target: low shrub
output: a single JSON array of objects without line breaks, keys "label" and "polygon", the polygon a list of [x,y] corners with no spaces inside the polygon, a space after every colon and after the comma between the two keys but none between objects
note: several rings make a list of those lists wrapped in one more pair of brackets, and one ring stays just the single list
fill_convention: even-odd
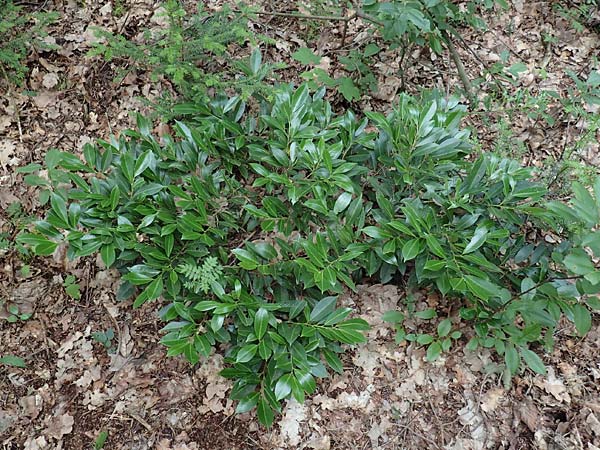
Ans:
[{"label": "low shrub", "polygon": [[[463,107],[434,93],[419,99],[404,95],[390,116],[369,112],[362,120],[350,111],[336,116],[321,90],[311,94],[306,85],[296,89],[287,86],[277,92],[273,101],[262,105],[260,114],[249,114],[241,97],[218,97],[208,105],[182,104],[174,111],[188,119],[174,124],[177,137],[154,138],[149,121],[138,116],[138,129],[83,148],[84,162],[72,154],[53,151],[47,159],[48,180],[31,179],[44,187],[51,206],[46,218],[18,239],[39,254],[50,254],[64,241],[71,259],[99,252],[105,264],[123,273],[118,299],[135,295],[134,307],[159,298],[165,299],[159,314],[166,323],[162,340],[170,355],[182,354],[193,364],[215,351],[223,352],[229,365],[221,374],[235,381],[231,394],[241,412],[257,407],[259,421],[270,426],[282,400],[292,397],[301,402],[316,389],[316,378],[327,376],[327,367],[341,373],[341,346],[363,343],[367,323],[336,303],[339,294],[375,277],[385,283],[404,276],[410,289],[435,290],[456,302],[457,317],[443,317],[435,335],[405,333],[400,312],[389,312],[385,318],[395,323],[400,337],[428,346],[428,359],[434,359],[470,326],[468,348],[491,347],[505,360],[507,380],[523,368],[521,358],[533,371],[544,373],[543,361],[528,346],[540,342],[551,348],[554,331],[562,314],[572,321],[582,335],[592,326],[589,306],[599,307],[600,275],[589,255],[600,256],[600,233],[592,230],[598,225],[600,181],[595,184],[595,198],[576,182],[571,205],[545,199],[545,188],[531,180],[531,170],[490,154],[471,154],[468,131],[460,128]],[[415,311],[419,318],[432,318],[442,311]]]}]

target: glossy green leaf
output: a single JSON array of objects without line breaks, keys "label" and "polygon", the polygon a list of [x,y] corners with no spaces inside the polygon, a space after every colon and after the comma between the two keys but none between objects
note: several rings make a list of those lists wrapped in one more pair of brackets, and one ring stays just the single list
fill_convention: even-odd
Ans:
[{"label": "glossy green leaf", "polygon": [[249,396],[239,401],[239,402],[236,408],[236,413],[241,414],[249,411],[256,407],[260,397],[260,393],[254,392]]},{"label": "glossy green leaf", "polygon": [[479,226],[475,231],[473,236],[470,241],[464,249],[463,254],[467,254],[473,252],[481,247],[485,243],[488,233],[488,228],[485,226]]},{"label": "glossy green leaf", "polygon": [[409,261],[415,258],[422,250],[421,243],[421,239],[411,239],[404,244],[402,248],[402,254],[404,261]]},{"label": "glossy green leaf", "polygon": [[277,399],[278,400],[284,399],[291,393],[292,389],[291,378],[294,376],[291,374],[285,374],[278,380],[275,386],[274,392]]},{"label": "glossy green leaf", "polygon": [[466,283],[468,288],[474,295],[483,300],[487,300],[500,292],[500,287],[497,285],[489,281],[482,278],[470,275],[465,275],[463,279],[464,279]]},{"label": "glossy green leaf", "polygon": [[257,409],[257,415],[259,420],[261,424],[268,428],[272,425],[274,418],[274,414],[272,409],[265,398],[262,396],[258,402]]},{"label": "glossy green leaf", "polygon": [[257,310],[254,319],[254,328],[255,334],[258,339],[261,339],[264,335],[266,331],[268,326],[269,317],[269,313],[265,308],[261,308]]},{"label": "glossy green leaf", "polygon": [[334,205],[334,209],[333,210],[335,214],[338,214],[344,211],[348,206],[352,200],[352,194],[348,193],[349,192],[344,192],[338,197]]},{"label": "glossy green leaf", "polygon": [[238,259],[240,262],[240,266],[247,270],[255,270],[260,263],[257,258],[257,257],[252,254],[244,249],[235,249],[231,251]]},{"label": "glossy green leaf", "polygon": [[426,236],[426,242],[429,249],[432,253],[441,258],[446,258],[447,256],[439,240],[434,236],[430,234]]},{"label": "glossy green leaf", "polygon": [[362,232],[371,237],[377,239],[384,239],[391,238],[392,234],[385,230],[381,228],[373,226],[368,226],[363,229]]},{"label": "glossy green leaf", "polygon": [[336,372],[341,374],[343,371],[343,365],[337,354],[327,349],[322,349],[322,353],[328,365]]},{"label": "glossy green leaf", "polygon": [[312,322],[319,322],[323,320],[330,314],[334,311],[337,300],[337,297],[325,297],[316,304],[312,310],[309,319]]},{"label": "glossy green leaf", "polygon": [[106,244],[108,245],[104,245],[101,249],[101,257],[103,262],[107,268],[111,267],[115,261],[116,256],[115,251],[115,245],[113,244]]},{"label": "glossy green leaf", "polygon": [[238,352],[236,358],[236,363],[244,363],[249,361],[253,359],[257,352],[258,346],[255,344],[249,344],[242,347]]}]

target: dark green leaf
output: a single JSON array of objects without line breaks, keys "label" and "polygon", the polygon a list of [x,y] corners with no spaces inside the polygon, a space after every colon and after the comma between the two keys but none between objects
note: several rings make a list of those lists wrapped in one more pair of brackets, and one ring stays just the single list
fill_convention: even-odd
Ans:
[{"label": "dark green leaf", "polygon": [[235,249],[231,252],[238,258],[241,267],[247,270],[252,270],[256,269],[259,264],[260,264],[256,256],[244,249]]},{"label": "dark green leaf", "polygon": [[277,400],[280,400],[285,398],[290,394],[292,390],[291,379],[294,376],[291,374],[285,374],[278,380],[275,386],[274,392]]},{"label": "dark green leaf", "polygon": [[319,322],[323,320],[330,314],[334,311],[337,300],[337,297],[333,296],[334,297],[326,297],[321,300],[316,304],[311,312],[309,320],[312,322]]},{"label": "dark green leaf", "polygon": [[408,261],[414,259],[422,250],[421,243],[421,239],[411,239],[404,244],[402,248],[402,254],[404,261]]},{"label": "dark green leaf", "polygon": [[336,372],[341,374],[343,371],[343,366],[341,361],[337,355],[333,352],[332,351],[327,349],[322,349],[322,353],[326,361],[331,368]]},{"label": "dark green leaf", "polygon": [[242,347],[238,352],[236,358],[236,363],[244,363],[249,361],[253,359],[256,354],[258,346],[255,344],[249,344]]},{"label": "dark green leaf", "polygon": [[381,228],[373,226],[368,226],[363,229],[362,232],[373,238],[378,239],[382,239],[391,238],[392,234],[385,230]]},{"label": "dark green leaf", "polygon": [[269,317],[269,313],[265,308],[260,308],[256,313],[254,319],[254,328],[255,334],[258,339],[261,339],[264,335],[266,331],[268,326]]},{"label": "dark green leaf", "polygon": [[58,194],[52,193],[50,198],[52,210],[60,220],[64,228],[69,229],[70,227],[67,209],[66,203],[64,199]]},{"label": "dark green leaf", "polygon": [[272,425],[274,418],[274,414],[272,409],[265,398],[262,396],[258,402],[257,411],[257,415],[259,420],[261,424],[268,428]]},{"label": "dark green leaf", "polygon": [[115,248],[114,244],[106,244],[108,245],[104,245],[101,249],[101,257],[104,263],[107,268],[110,268],[114,262],[116,257],[115,252]]},{"label": "dark green leaf", "polygon": [[489,281],[482,278],[470,275],[465,275],[463,279],[464,279],[469,289],[474,295],[483,300],[487,300],[500,292],[501,288],[497,285]]},{"label": "dark green leaf", "polygon": [[241,414],[249,411],[253,409],[257,404],[260,396],[260,392],[255,392],[250,395],[239,402],[236,408],[236,413]]}]

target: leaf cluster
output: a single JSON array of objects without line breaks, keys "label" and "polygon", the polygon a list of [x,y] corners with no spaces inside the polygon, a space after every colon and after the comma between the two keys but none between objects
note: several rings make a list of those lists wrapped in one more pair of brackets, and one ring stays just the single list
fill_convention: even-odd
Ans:
[{"label": "leaf cluster", "polygon": [[[597,232],[600,182],[596,183],[594,196],[577,183],[571,205],[547,200],[545,188],[532,180],[531,171],[508,159],[472,153],[468,132],[460,127],[463,107],[434,93],[420,100],[404,95],[391,115],[369,112],[361,119],[349,110],[338,116],[324,99],[324,88],[312,94],[306,84],[298,88],[282,87],[257,115],[248,113],[242,97],[217,97],[209,105],[181,104],[175,112],[188,120],[175,123],[176,137],[154,138],[149,121],[138,116],[138,129],[83,148],[84,161],[68,153],[53,151],[47,159],[48,181],[29,173],[30,181],[44,185],[51,210],[33,231],[18,238],[39,254],[51,254],[61,242],[67,242],[70,259],[99,253],[106,266],[117,268],[123,275],[118,298],[135,295],[134,307],[159,298],[165,299],[160,315],[167,323],[161,340],[170,355],[184,355],[192,364],[216,351],[223,352],[229,365],[222,374],[235,381],[231,395],[241,412],[256,407],[260,422],[270,426],[282,400],[292,397],[301,401],[316,390],[316,379],[327,376],[327,368],[342,372],[341,346],[363,343],[367,322],[351,316],[352,309],[338,305],[338,295],[373,277],[387,283],[401,276],[414,288],[435,290],[457,302],[458,319],[473,328],[468,348],[491,347],[506,360],[506,377],[518,372],[521,358],[534,370],[543,372],[543,363],[528,345],[539,342],[551,347],[554,330],[563,314],[583,333],[592,325],[588,306],[597,307],[600,277],[591,256],[600,256],[600,236]],[[461,336],[447,319],[438,324],[437,335],[402,336],[427,346],[430,360]],[[556,244],[545,242],[541,233],[554,233]],[[434,318],[436,311],[420,312],[423,318]],[[401,317],[391,316],[401,333]]]}]

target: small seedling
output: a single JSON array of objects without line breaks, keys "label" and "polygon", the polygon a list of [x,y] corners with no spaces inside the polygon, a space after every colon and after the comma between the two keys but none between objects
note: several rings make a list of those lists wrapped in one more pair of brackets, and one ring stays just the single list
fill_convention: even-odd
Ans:
[{"label": "small seedling", "polygon": [[103,449],[106,441],[108,437],[108,432],[104,431],[101,431],[98,435],[95,441],[94,446],[94,450],[99,450]]},{"label": "small seedling", "polygon": [[112,328],[108,328],[105,332],[93,332],[91,335],[93,339],[101,344],[111,353],[113,349],[112,348],[112,341],[114,338],[114,331]]},{"label": "small seedling", "polygon": [[[11,304],[6,307],[6,309],[10,315],[6,318],[7,322],[12,323],[18,322],[19,320],[24,321],[28,320],[32,315],[31,313],[21,313],[17,305],[15,304]],[[0,307],[4,306],[4,301],[0,299]]]},{"label": "small seedling", "polygon": [[78,300],[81,298],[80,285],[76,281],[76,277],[73,275],[68,275],[63,283],[63,287],[65,287],[65,291],[72,299]]}]

